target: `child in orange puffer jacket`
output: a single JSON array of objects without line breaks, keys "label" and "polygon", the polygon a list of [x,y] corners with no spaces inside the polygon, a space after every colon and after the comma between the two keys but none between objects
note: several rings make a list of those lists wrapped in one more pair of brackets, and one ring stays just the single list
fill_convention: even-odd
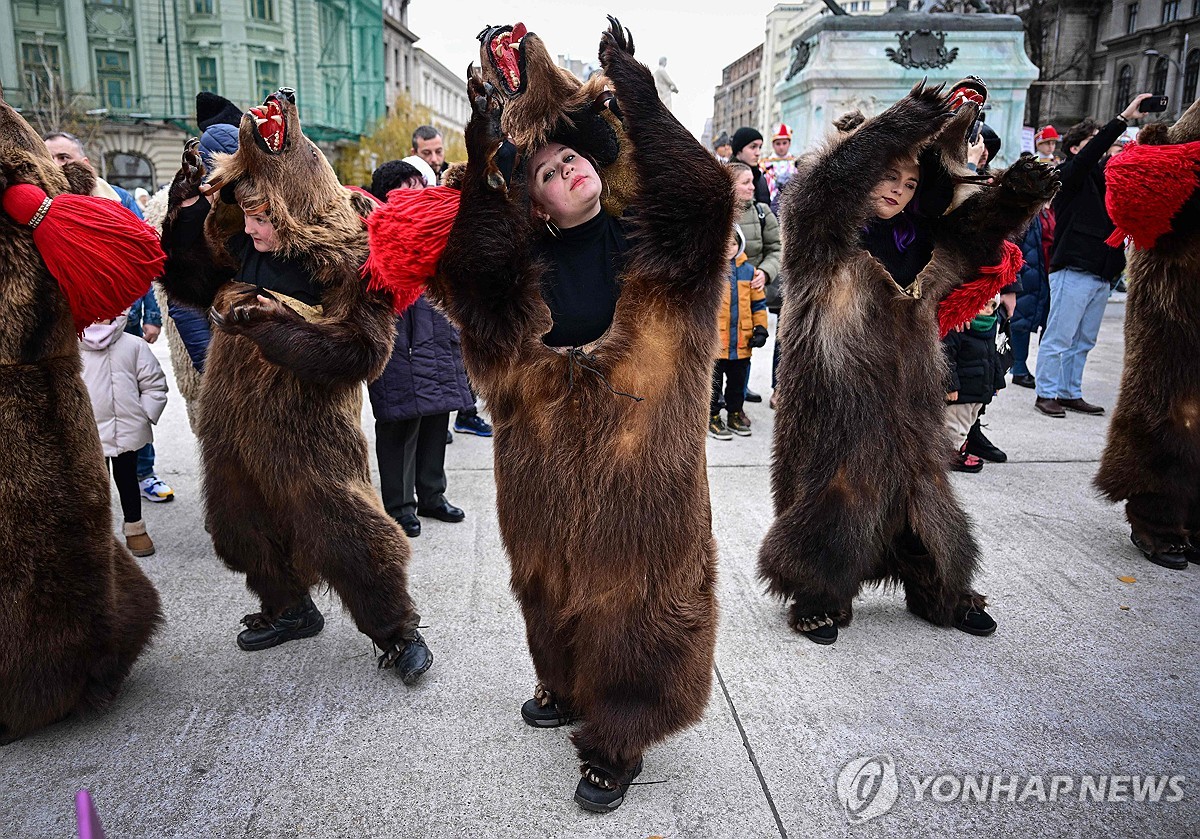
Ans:
[{"label": "child in orange puffer jacket", "polygon": [[[729,247],[730,271],[728,281],[723,289],[721,305],[718,310],[718,341],[711,399],[709,433],[717,440],[732,440],[732,434],[751,436],[751,422],[743,410],[745,389],[749,372],[752,348],[764,346],[767,336],[768,311],[764,290],[751,288],[755,269],[745,256],[745,238],[736,224],[731,234]],[[728,425],[722,420],[719,407],[723,383]]]}]

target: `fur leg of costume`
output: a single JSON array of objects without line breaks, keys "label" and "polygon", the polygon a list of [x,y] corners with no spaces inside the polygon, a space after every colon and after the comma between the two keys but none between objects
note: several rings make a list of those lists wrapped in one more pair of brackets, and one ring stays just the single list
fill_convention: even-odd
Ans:
[{"label": "fur leg of costume", "polygon": [[[475,111],[467,130],[469,161],[462,183],[462,204],[430,293],[461,328],[464,357],[473,382],[487,399],[493,420],[498,515],[538,679],[584,720],[573,736],[583,763],[617,771],[633,768],[646,747],[699,720],[709,695],[716,624],[716,563],[704,462],[713,336],[733,204],[729,178],[659,103],[650,71],[635,60],[624,34],[616,26],[602,40],[601,59],[624,114],[624,141],[633,144],[638,194],[631,206],[636,223],[613,324],[598,341],[579,350],[551,349],[541,341],[552,321],[539,289],[540,271],[530,256],[531,223],[520,185],[504,186],[493,161],[501,142],[501,100],[472,78],[470,88]],[[541,73],[555,73],[552,60],[527,37],[524,43],[528,90],[536,90]]]},{"label": "fur leg of costume", "polygon": [[241,210],[213,191],[204,237],[174,236],[183,200],[198,193],[203,171],[198,158],[189,151],[172,187],[163,240],[173,244],[162,284],[173,301],[213,309],[216,324],[207,357],[197,434],[202,446],[207,517],[215,551],[229,567],[243,573],[269,619],[298,602],[320,579],[330,583],[361,630],[383,649],[413,636],[419,619],[407,591],[408,542],[397,524],[385,513],[370,483],[367,441],[360,426],[362,383],[379,376],[393,348],[394,315],[388,295],[369,291],[360,271],[368,253],[364,224],[326,160],[302,134],[295,104],[275,93],[263,105],[279,116],[263,122],[266,130],[282,125],[266,144],[252,113],[243,118],[236,155],[218,155],[210,183],[232,185],[247,179],[266,198],[282,256],[303,266],[320,292],[321,308],[260,304],[233,280],[238,265],[225,243],[242,225]]},{"label": "fur leg of costume", "polygon": [[[28,229],[0,212],[0,405],[6,457],[5,477],[0,480],[0,643],[0,742],[15,739],[81,709],[100,707],[112,700],[162,618],[158,596],[149,579],[113,533],[109,480],[87,390],[80,376],[80,359],[71,309],[63,290],[49,273]],[[40,137],[0,99],[0,195],[16,182],[36,185],[52,198],[66,192],[88,195],[95,181],[89,169],[74,163],[60,169],[52,160]]]},{"label": "fur leg of costume", "polygon": [[[1021,227],[1056,189],[1051,169],[1022,161],[1000,175],[991,187],[970,183],[964,163],[965,135],[977,113],[977,104],[954,105],[940,90],[917,85],[906,99],[841,135],[824,151],[811,156],[784,196],[785,262],[788,292],[781,315],[775,437],[772,479],[776,516],[759,552],[759,573],[771,593],[792,601],[789,623],[804,632],[829,619],[842,626],[851,620],[851,601],[865,582],[902,582],[910,611],[936,624],[950,625],[970,606],[981,607],[984,599],[970,587],[979,558],[968,521],[949,486],[946,453],[950,448],[943,422],[945,364],[938,340],[937,305],[951,291],[1001,259],[1006,238]],[[923,179],[945,185],[943,203],[932,222],[933,257],[909,288],[901,290],[881,263],[864,249],[859,236],[872,213],[869,195],[894,159],[921,155]]]},{"label": "fur leg of costume", "polygon": [[1126,501],[1126,516],[1134,532],[1155,552],[1189,543],[1200,551],[1200,105],[1197,101],[1170,127],[1160,123],[1143,128],[1136,142],[1108,163],[1107,205],[1120,237],[1130,235],[1134,246],[1127,263],[1128,293],[1125,310],[1125,356],[1119,395],[1095,484],[1110,501]]}]

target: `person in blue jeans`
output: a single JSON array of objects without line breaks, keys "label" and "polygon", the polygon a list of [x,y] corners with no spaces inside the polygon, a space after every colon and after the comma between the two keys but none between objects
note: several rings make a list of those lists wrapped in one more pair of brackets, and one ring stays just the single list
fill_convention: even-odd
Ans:
[{"label": "person in blue jeans", "polygon": [[1045,415],[1060,418],[1069,410],[1092,415],[1104,414],[1104,408],[1082,399],[1082,379],[1087,356],[1097,340],[1111,283],[1124,268],[1124,250],[1104,244],[1115,228],[1105,208],[1104,168],[1109,148],[1131,122],[1146,116],[1138,107],[1150,94],[1142,94],[1134,98],[1127,108],[1102,127],[1089,118],[1067,130],[1062,141],[1066,159],[1058,169],[1062,186],[1052,202],[1056,223],[1055,240],[1050,262],[1050,311],[1038,352],[1035,408]]}]

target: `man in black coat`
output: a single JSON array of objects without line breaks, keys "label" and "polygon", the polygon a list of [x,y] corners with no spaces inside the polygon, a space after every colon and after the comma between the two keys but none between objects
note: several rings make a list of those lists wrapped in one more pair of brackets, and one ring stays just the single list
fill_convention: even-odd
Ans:
[{"label": "man in black coat", "polygon": [[1066,159],[1059,169],[1062,186],[1052,203],[1056,221],[1055,242],[1050,261],[1050,313],[1038,351],[1035,407],[1047,416],[1064,418],[1066,409],[1088,414],[1102,414],[1105,410],[1082,399],[1082,378],[1087,355],[1096,342],[1111,284],[1124,267],[1124,250],[1104,244],[1115,228],[1105,209],[1104,167],[1109,147],[1131,122],[1146,116],[1138,107],[1150,94],[1142,94],[1134,98],[1127,108],[1102,127],[1090,118],[1070,128],[1062,139]]}]

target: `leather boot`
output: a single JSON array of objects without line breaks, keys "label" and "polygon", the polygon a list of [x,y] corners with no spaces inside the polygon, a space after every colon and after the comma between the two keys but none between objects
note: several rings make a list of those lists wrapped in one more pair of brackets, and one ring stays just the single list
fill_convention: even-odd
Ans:
[{"label": "leather boot", "polygon": [[324,625],[323,616],[307,594],[301,602],[285,610],[273,620],[269,619],[261,612],[245,616],[241,621],[247,628],[237,636],[237,645],[245,651],[256,651],[266,649],[293,640],[314,636],[322,630]]}]

